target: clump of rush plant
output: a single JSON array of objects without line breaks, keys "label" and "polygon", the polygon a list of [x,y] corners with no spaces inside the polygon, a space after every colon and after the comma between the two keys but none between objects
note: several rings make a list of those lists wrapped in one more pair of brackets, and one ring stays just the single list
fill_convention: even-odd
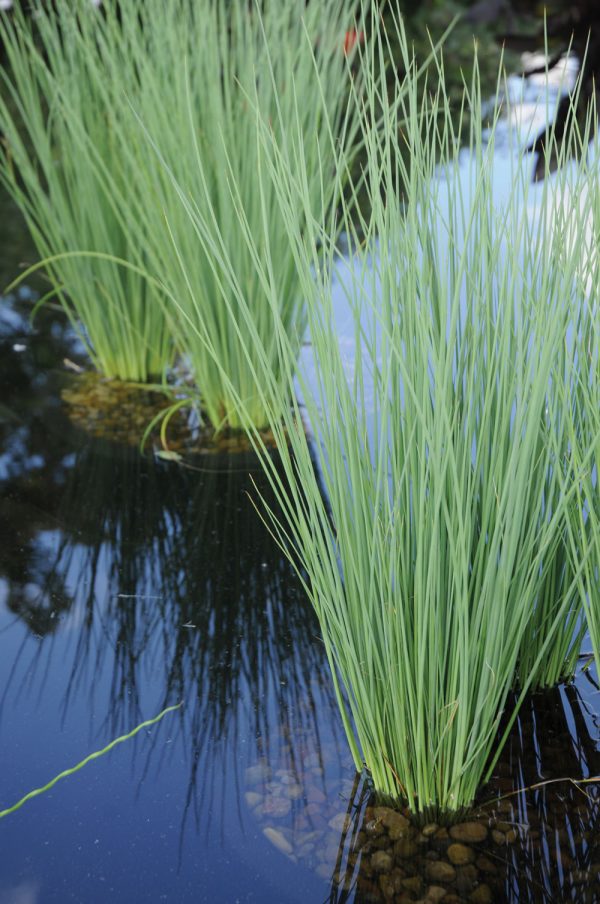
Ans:
[{"label": "clump of rush plant", "polygon": [[[304,337],[306,321],[303,295],[291,246],[259,137],[259,125],[269,129],[277,141],[293,140],[300,156],[296,165],[311,216],[327,217],[333,200],[337,142],[357,128],[348,115],[348,99],[353,76],[351,64],[362,39],[355,17],[356,3],[345,0],[317,0],[305,5],[292,0],[269,2],[190,0],[132,0],[116,9],[110,3],[95,34],[98,52],[86,50],[87,76],[99,93],[116,82],[124,65],[137,73],[134,91],[125,83],[114,133],[120,156],[119,185],[110,193],[122,215],[137,226],[142,253],[128,260],[160,282],[166,297],[164,306],[173,334],[198,387],[202,410],[215,430],[241,428],[237,399],[241,398],[252,425],[264,427],[274,406],[281,403],[280,391],[264,400],[265,386],[256,386],[265,367],[279,383],[279,353],[271,305],[277,297],[277,319],[284,330],[289,353],[296,357]],[[90,154],[100,177],[104,162]],[[356,28],[356,41],[348,41],[348,28]],[[299,231],[307,211],[298,210]],[[254,237],[252,247],[245,240],[246,231]],[[268,262],[268,271],[261,271],[259,261]],[[353,143],[345,139],[344,146],[350,154]],[[113,102],[108,90],[105,104]]]},{"label": "clump of rush plant", "polygon": [[[116,202],[130,190],[133,162],[125,158],[119,141],[132,140],[123,134],[121,118],[126,109],[124,93],[135,95],[139,89],[139,74],[134,61],[123,58],[118,71],[105,70],[102,86],[90,76],[90,67],[102,65],[102,49],[97,39],[103,14],[86,0],[57,4],[56,9],[36,0],[30,17],[21,8],[0,15],[0,37],[7,59],[0,72],[0,120],[4,139],[0,151],[0,178],[24,213],[51,286],[48,296],[57,295],[82,339],[97,370],[108,377],[143,382],[159,379],[173,358],[173,343],[157,288],[133,267],[124,268],[110,258],[124,259],[138,265],[143,261],[143,224],[136,220],[132,208]],[[117,4],[104,4],[108,16],[115,16]]]},{"label": "clump of rush plant", "polygon": [[600,677],[600,483],[599,476],[600,454],[600,326],[597,289],[600,277],[597,235],[600,222],[600,192],[597,172],[592,172],[584,191],[591,201],[591,209],[587,206],[582,218],[587,228],[588,265],[581,274],[581,283],[587,298],[584,322],[577,335],[578,358],[579,364],[577,385],[566,401],[566,407],[570,415],[569,476],[576,488],[576,503],[573,507],[569,533],[571,555],[583,559],[584,565],[578,588],[596,665],[596,672]]},{"label": "clump of rush plant", "polygon": [[[461,122],[451,115],[440,58],[428,83],[417,75],[400,21],[396,27],[406,75],[386,95],[383,39],[367,38],[360,52],[365,94],[354,96],[365,149],[364,185],[369,195],[370,218],[353,223],[342,189],[347,159],[335,144],[336,188],[351,247],[361,247],[349,260],[336,259],[334,220],[315,219],[297,127],[285,138],[263,125],[260,142],[306,304],[311,347],[309,362],[295,377],[296,351],[281,313],[269,255],[260,241],[266,227],[251,228],[240,211],[244,242],[270,303],[272,337],[265,349],[239,285],[234,305],[250,360],[262,366],[261,396],[278,442],[286,480],[281,480],[257,431],[251,433],[285,515],[270,521],[284,548],[301,562],[300,572],[319,618],[347,736],[357,768],[367,765],[375,790],[383,797],[403,800],[417,814],[451,818],[471,804],[498,756],[496,729],[517,676],[523,693],[543,673],[543,662],[577,602],[582,566],[577,549],[569,542],[575,493],[566,453],[571,429],[564,402],[578,378],[575,336],[580,332],[583,306],[577,291],[582,245],[571,217],[555,215],[550,229],[545,214],[561,196],[563,173],[541,186],[540,217],[527,215],[532,192],[528,167],[515,160],[505,202],[496,204],[493,161],[497,119],[483,142],[477,67],[462,100],[471,117],[468,157],[460,152]],[[535,657],[518,673],[528,626],[538,611],[542,624]],[[340,345],[335,303],[341,292],[354,340],[354,355]],[[238,390],[239,418],[250,426],[251,408]],[[554,578],[560,561],[570,556],[566,577]],[[277,348],[278,368],[270,371],[271,347]],[[222,259],[224,278],[234,283],[233,271]],[[195,228],[194,210],[183,204]],[[374,110],[384,110],[378,127]],[[297,384],[301,403],[292,399]],[[270,217],[263,201],[263,223]]]},{"label": "clump of rush plant", "polygon": [[[545,491],[545,504],[549,510],[555,510],[561,495],[570,497],[564,520],[546,560],[547,564],[522,642],[517,664],[517,680],[533,687],[548,687],[574,678],[587,625],[584,597],[580,592],[582,575],[589,558],[582,530],[576,543],[571,524],[579,505],[575,498],[576,473],[583,478],[586,472],[586,457],[580,458],[577,471],[571,465],[575,447],[581,448],[582,437],[589,438],[590,418],[577,417],[577,432],[573,433],[573,416],[581,407],[582,368],[589,357],[590,306],[585,300],[592,286],[597,284],[597,254],[589,231],[596,218],[594,209],[597,193],[593,189],[598,179],[598,162],[588,157],[586,150],[597,123],[595,104],[590,103],[581,131],[576,124],[558,141],[553,121],[547,125],[545,141],[547,151],[542,162],[537,164],[536,172],[541,172],[548,189],[543,195],[539,242],[552,248],[557,240],[566,250],[571,281],[567,302],[573,309],[566,347],[558,357],[554,391],[562,392],[562,400],[557,396],[555,417],[547,419],[547,429],[553,433],[559,470],[549,470],[550,481]],[[578,107],[581,86],[578,82],[570,100],[573,110]],[[571,158],[581,160],[577,168],[568,164]],[[562,487],[554,478],[563,474],[565,483]],[[559,168],[561,177],[552,177],[550,171]],[[588,349],[582,341],[582,336],[586,337]]]}]

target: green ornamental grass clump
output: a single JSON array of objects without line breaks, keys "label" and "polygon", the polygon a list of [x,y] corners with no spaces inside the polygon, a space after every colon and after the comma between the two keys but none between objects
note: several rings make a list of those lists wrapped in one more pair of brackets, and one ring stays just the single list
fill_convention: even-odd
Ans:
[{"label": "green ornamental grass clump", "polygon": [[95,35],[102,14],[86,0],[58,4],[55,10],[38,0],[34,0],[28,17],[21,8],[0,14],[0,38],[6,50],[6,63],[0,71],[0,125],[4,136],[0,150],[0,179],[23,211],[50,283],[48,297],[57,295],[86,347],[95,368],[107,377],[143,382],[159,379],[173,359],[173,342],[157,288],[133,268],[120,267],[108,257],[121,258],[139,264],[143,259],[143,227],[130,208],[116,203],[120,194],[128,191],[133,176],[132,161],[125,162],[120,144],[123,137],[119,124],[125,111],[124,93],[135,95],[139,87],[139,74],[133,60],[123,59],[119,74],[106,72],[102,87],[88,75],[92,59],[100,54]]},{"label": "green ornamental grass clump", "polygon": [[[368,36],[361,53],[365,93],[353,95],[367,159],[360,189],[368,190],[370,217],[357,223],[351,219],[352,197],[343,192],[348,157],[334,141],[335,186],[350,244],[358,249],[347,262],[336,257],[334,221],[314,217],[301,151],[300,129],[284,140],[263,123],[260,141],[306,303],[313,367],[296,369],[296,351],[279,311],[278,293],[270,278],[271,258],[238,208],[244,241],[270,302],[274,343],[279,357],[276,381],[240,286],[234,301],[251,360],[263,367],[262,396],[288,480],[282,481],[257,431],[252,434],[285,516],[266,517],[299,568],[320,622],[347,735],[357,768],[365,764],[381,796],[405,801],[415,813],[452,816],[471,804],[498,756],[498,724],[515,680],[523,690],[545,681],[544,661],[566,627],[576,623],[586,558],[570,538],[576,494],[570,447],[573,428],[566,401],[578,385],[577,340],[585,325],[585,305],[578,290],[582,250],[576,222],[561,207],[564,173],[543,185],[539,217],[527,215],[534,193],[528,168],[515,161],[505,202],[496,205],[493,160],[497,121],[492,122],[484,144],[477,68],[462,100],[471,117],[468,163],[459,154],[461,129],[447,102],[441,58],[427,78],[418,77],[400,21],[395,36],[403,49],[405,77],[386,94],[385,45]],[[340,346],[334,300],[343,291],[356,354]],[[531,620],[537,618],[536,653],[519,673]],[[236,392],[241,421],[251,430],[245,398]],[[182,202],[194,229],[206,229],[198,213]],[[233,282],[233,274],[223,258],[224,274]],[[296,378],[301,403],[292,399]]]},{"label": "green ornamental grass clump", "polygon": [[[348,56],[356,54],[344,31],[354,24],[355,3],[344,0],[321,0],[304,5],[292,0],[249,4],[241,0],[224,4],[215,0],[195,3],[195,14],[202,23],[202,53],[191,54],[173,75],[165,100],[165,86],[141,61],[145,91],[134,107],[148,135],[148,153],[139,170],[146,181],[164,164],[163,180],[156,180],[157,203],[139,210],[148,238],[147,256],[154,261],[169,296],[168,307],[177,339],[189,361],[200,393],[202,407],[214,428],[240,429],[244,423],[237,410],[240,398],[253,426],[264,427],[278,406],[287,406],[287,382],[282,397],[279,342],[273,323],[272,302],[277,299],[275,316],[285,335],[290,356],[296,359],[306,333],[305,293],[298,280],[296,263],[259,135],[259,126],[269,129],[278,143],[292,141],[299,155],[294,171],[302,181],[307,207],[296,210],[296,228],[302,231],[307,214],[326,218],[333,207],[337,142],[344,137],[349,154],[356,124],[348,117],[347,104],[352,79]],[[278,390],[271,394],[261,376],[266,367]],[[246,242],[246,233],[253,235],[253,244]],[[173,122],[172,109],[180,111]]]},{"label": "green ornamental grass clump", "polygon": [[[293,0],[270,2],[187,0],[135,0],[117,7],[109,3],[96,28],[92,47],[86,30],[78,39],[86,59],[86,77],[108,108],[114,103],[113,89],[123,70],[136,72],[135,84],[124,82],[113,135],[120,151],[110,196],[121,216],[135,229],[136,248],[125,269],[149,274],[149,284],[159,286],[171,331],[198,389],[202,411],[215,430],[241,428],[236,400],[241,398],[254,426],[267,426],[267,411],[256,382],[264,362],[253,359],[248,327],[237,310],[240,303],[248,314],[259,346],[277,383],[279,358],[270,302],[277,296],[277,317],[285,330],[291,354],[298,355],[306,325],[303,292],[298,282],[294,258],[259,138],[259,125],[269,128],[279,141],[293,139],[302,156],[298,163],[312,216],[326,217],[332,204],[336,142],[357,128],[346,113],[352,76],[349,64],[360,38],[349,40],[345,31],[354,25],[355,4],[342,0],[319,0],[304,7]],[[88,137],[81,133],[81,145],[99,179],[104,178],[104,163],[89,147]],[[255,253],[270,265],[266,280],[260,278]],[[246,229],[254,236],[255,249],[244,240]],[[298,229],[302,228],[303,209],[298,211]]]},{"label": "green ornamental grass clump", "polygon": [[[304,301],[296,276],[292,253],[258,139],[259,120],[283,139],[294,129],[313,215],[326,216],[332,202],[333,141],[356,128],[347,118],[347,100],[352,77],[348,62],[356,53],[355,2],[320,0],[303,7],[290,0],[273,3],[209,0],[137,0],[104,2],[99,10],[84,0],[49,11],[37,0],[33,25],[22,15],[2,20],[2,35],[8,50],[0,113],[5,122],[6,146],[0,161],[0,174],[24,211],[53,285],[82,334],[96,367],[104,374],[138,381],[159,376],[171,360],[175,343],[198,388],[203,412],[215,429],[241,427],[234,396],[240,395],[256,426],[266,426],[266,413],[256,388],[257,366],[241,351],[248,334],[241,335],[235,295],[240,291],[274,375],[279,365],[266,295],[278,294],[278,314],[297,353],[305,333]],[[271,262],[268,283],[260,282],[250,249],[242,238],[244,228],[254,233],[259,253]],[[207,344],[219,355],[217,364],[206,351]]]}]

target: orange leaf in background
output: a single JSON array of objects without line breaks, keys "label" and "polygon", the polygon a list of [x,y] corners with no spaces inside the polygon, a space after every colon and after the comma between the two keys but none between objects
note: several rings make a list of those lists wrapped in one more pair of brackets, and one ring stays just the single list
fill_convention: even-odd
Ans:
[{"label": "orange leaf in background", "polygon": [[345,56],[349,55],[355,47],[357,43],[362,44],[364,43],[364,31],[359,32],[355,29],[351,29],[345,32],[343,47],[343,51]]}]

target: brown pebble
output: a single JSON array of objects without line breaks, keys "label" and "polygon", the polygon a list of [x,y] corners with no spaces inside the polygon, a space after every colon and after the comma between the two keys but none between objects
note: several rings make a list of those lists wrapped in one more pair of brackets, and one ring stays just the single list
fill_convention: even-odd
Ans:
[{"label": "brown pebble", "polygon": [[424,826],[421,830],[422,834],[426,837],[430,837],[438,832],[438,825],[435,823],[429,823]]},{"label": "brown pebble", "polygon": [[491,835],[492,833],[492,838],[494,842],[498,845],[503,845],[507,842],[504,834],[496,829],[493,829]]},{"label": "brown pebble", "polygon": [[440,886],[432,885],[427,888],[424,900],[429,904],[435,904],[445,898],[447,892],[447,888]]},{"label": "brown pebble", "polygon": [[387,835],[383,834],[383,835],[373,838],[370,843],[372,849],[377,850],[381,850],[390,848],[390,840]]},{"label": "brown pebble", "polygon": [[393,863],[392,857],[385,851],[376,851],[371,857],[371,866],[375,872],[389,872],[392,867]]},{"label": "brown pebble", "polygon": [[506,842],[510,844],[514,843],[518,837],[518,833],[516,829],[513,828],[505,833]]},{"label": "brown pebble", "polygon": [[488,834],[486,826],[479,822],[470,821],[455,825],[450,828],[449,833],[452,839],[459,842],[472,843],[476,843],[484,841]]},{"label": "brown pebble", "polygon": [[492,874],[496,873],[497,869],[496,866],[492,860],[484,855],[482,855],[477,858],[476,863],[477,868],[482,872]]},{"label": "brown pebble", "polygon": [[473,850],[467,846],[459,842],[455,842],[448,847],[447,852],[448,858],[453,865],[460,866],[471,863],[475,858],[475,854]]},{"label": "brown pebble", "polygon": [[365,825],[365,831],[368,836],[374,836],[383,834],[384,828],[380,820],[374,818],[368,821]]},{"label": "brown pebble", "polygon": [[443,861],[431,861],[426,863],[425,868],[426,877],[430,880],[436,882],[452,882],[456,877],[456,871],[452,865]]},{"label": "brown pebble", "polygon": [[395,898],[395,891],[394,884],[391,878],[388,874],[384,873],[379,876],[379,886],[384,899],[387,901],[393,901]]},{"label": "brown pebble", "polygon": [[493,899],[491,890],[489,886],[485,884],[480,884],[469,896],[469,901],[473,904],[492,904]]},{"label": "brown pebble", "polygon": [[402,880],[402,887],[407,891],[416,894],[420,894],[423,886],[423,881],[418,875],[413,877],[409,877]]},{"label": "brown pebble", "polygon": [[374,810],[374,818],[380,821],[383,826],[387,829],[390,837],[393,841],[397,840],[409,830],[410,824],[409,820],[399,812],[389,807],[376,807]]},{"label": "brown pebble", "polygon": [[456,868],[456,886],[458,891],[464,894],[472,889],[477,882],[479,877],[477,869],[473,864],[467,864],[467,865]]},{"label": "brown pebble", "polygon": [[401,859],[407,859],[415,856],[418,850],[418,847],[411,838],[404,837],[397,841],[394,846],[394,855]]}]

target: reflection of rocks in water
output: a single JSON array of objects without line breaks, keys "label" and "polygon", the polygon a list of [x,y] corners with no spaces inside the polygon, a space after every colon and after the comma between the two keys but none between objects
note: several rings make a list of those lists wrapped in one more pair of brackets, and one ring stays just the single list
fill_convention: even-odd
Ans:
[{"label": "reflection of rocks in water", "polygon": [[433,822],[416,825],[407,812],[377,805],[366,780],[349,772],[345,779],[327,780],[327,757],[317,758],[309,750],[293,774],[271,762],[267,773],[259,765],[246,773],[246,802],[272,845],[290,858],[300,861],[330,882],[329,902],[337,904],[351,900],[359,904],[407,901],[484,904],[492,902],[600,902],[600,786],[575,783],[600,774],[597,719],[584,700],[585,677],[579,676],[578,683],[529,696],[525,702],[489,785],[481,791],[479,808],[455,825],[445,826]]}]

